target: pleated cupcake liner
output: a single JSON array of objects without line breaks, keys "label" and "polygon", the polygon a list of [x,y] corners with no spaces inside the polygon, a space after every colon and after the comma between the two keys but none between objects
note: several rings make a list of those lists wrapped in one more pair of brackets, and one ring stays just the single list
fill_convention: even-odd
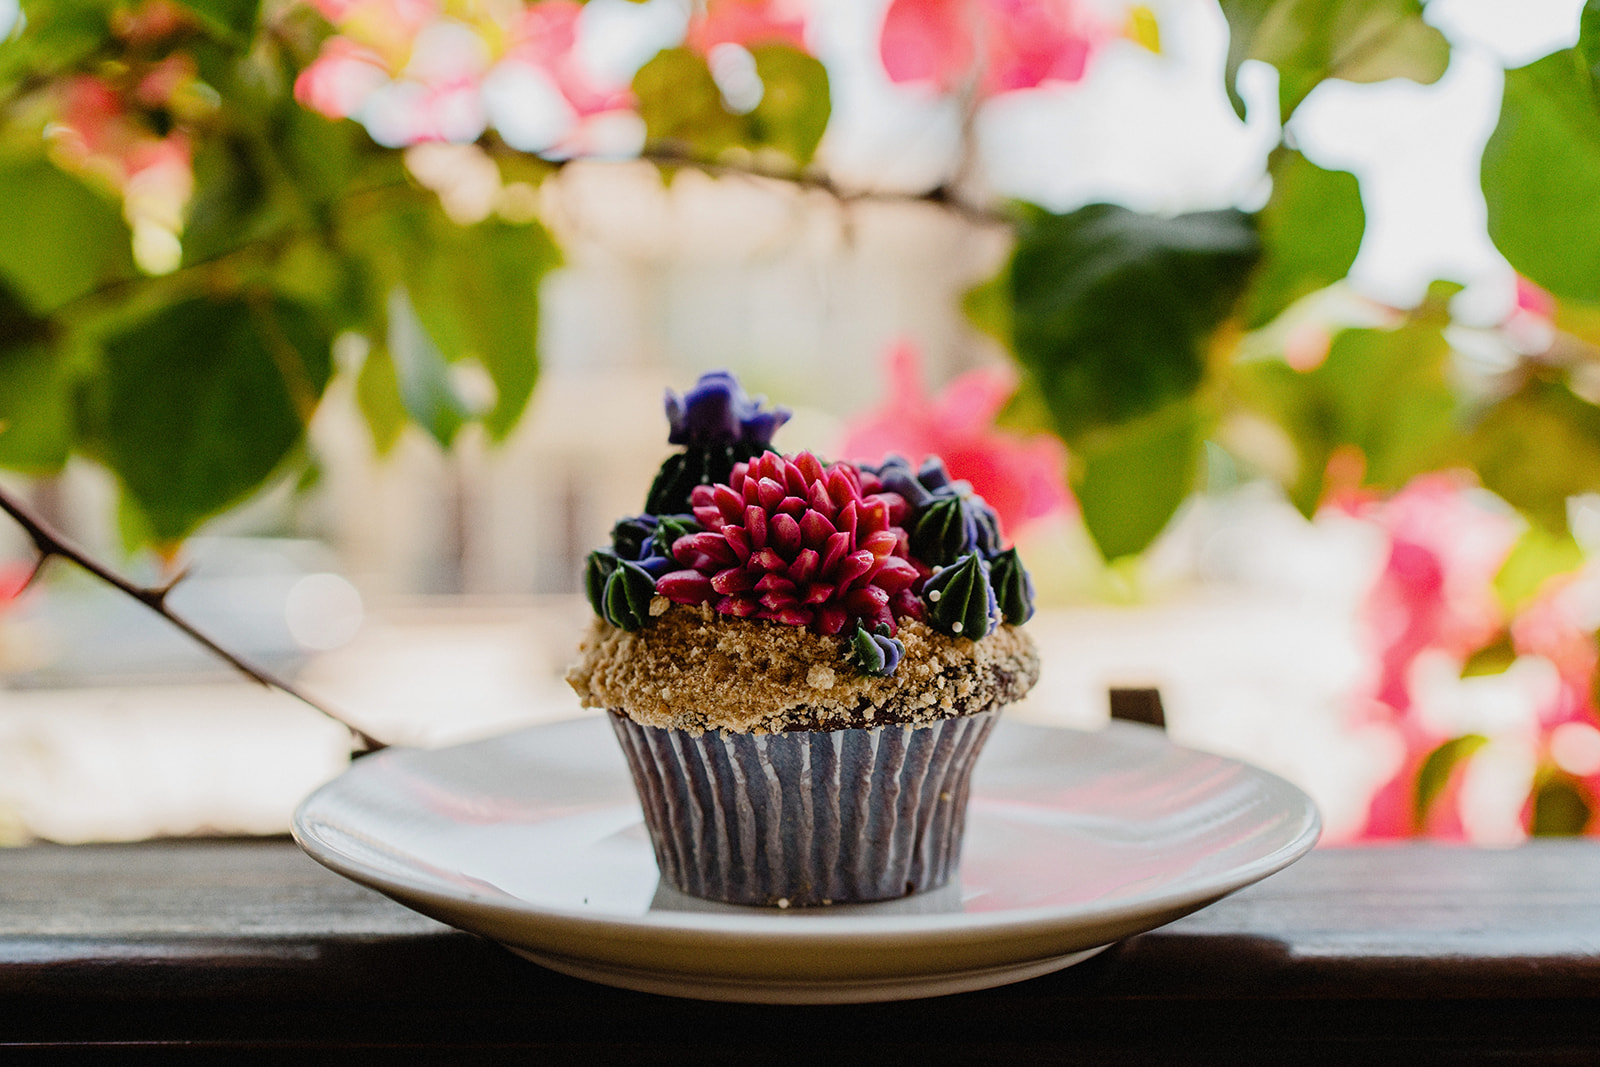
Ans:
[{"label": "pleated cupcake liner", "polygon": [[947,883],[959,864],[972,769],[998,713],[990,712],[918,725],[888,725],[872,728],[756,734],[709,731],[698,734],[641,725],[617,713],[609,716],[630,766],[662,877],[682,893],[727,903],[794,906],[883,900],[937,888]]}]

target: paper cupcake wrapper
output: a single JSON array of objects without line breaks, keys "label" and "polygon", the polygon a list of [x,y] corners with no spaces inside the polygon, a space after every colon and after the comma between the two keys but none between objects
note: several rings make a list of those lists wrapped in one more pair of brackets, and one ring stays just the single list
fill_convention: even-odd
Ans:
[{"label": "paper cupcake wrapper", "polygon": [[707,731],[699,735],[641,725],[619,714],[609,716],[630,766],[663,879],[684,893],[729,903],[805,905],[883,900],[939,887],[948,881],[959,862],[972,767],[998,713],[990,712],[918,725],[889,725],[875,728],[755,734]]}]

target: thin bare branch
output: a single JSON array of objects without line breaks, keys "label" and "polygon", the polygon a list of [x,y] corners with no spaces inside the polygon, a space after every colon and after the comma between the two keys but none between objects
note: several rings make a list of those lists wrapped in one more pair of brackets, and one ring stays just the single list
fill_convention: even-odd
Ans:
[{"label": "thin bare branch", "polygon": [[127,580],[94,559],[0,486],[0,508],[24,530],[37,550],[38,558],[27,582],[32,583],[49,559],[58,557],[68,560],[100,580],[138,601],[167,620],[173,626],[248,677],[262,685],[282,691],[350,730],[355,741],[358,756],[388,747],[291,684],[229,650],[169,608],[166,601],[173,588],[186,576],[186,571],[162,585],[142,586]]},{"label": "thin bare branch", "polygon": [[842,186],[825,173],[782,170],[764,167],[758,164],[707,159],[657,146],[642,153],[639,158],[663,166],[679,166],[693,168],[714,176],[741,176],[784,183],[825,193],[843,204],[871,202],[927,204],[951,212],[977,225],[1003,227],[1013,226],[1016,220],[1003,212],[962,199],[946,184],[921,193],[882,190],[854,189]]}]

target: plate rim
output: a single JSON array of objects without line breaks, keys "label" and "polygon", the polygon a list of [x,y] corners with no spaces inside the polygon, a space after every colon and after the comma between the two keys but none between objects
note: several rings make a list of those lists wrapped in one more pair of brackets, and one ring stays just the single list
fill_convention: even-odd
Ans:
[{"label": "plate rim", "polygon": [[396,760],[421,760],[475,746],[493,746],[528,733],[593,721],[598,732],[605,725],[599,715],[590,715],[544,723],[439,749],[391,748],[355,763],[300,801],[291,820],[291,837],[309,857],[336,873],[417,909],[413,901],[426,902],[429,912],[491,914],[500,926],[533,920],[580,932],[641,935],[658,942],[681,940],[698,944],[735,946],[752,938],[783,943],[877,942],[882,943],[950,944],[1059,931],[1064,925],[1105,927],[1137,922],[1153,913],[1170,916],[1144,930],[1197,910],[1286,868],[1315,846],[1322,829],[1320,812],[1306,792],[1282,777],[1243,760],[1177,745],[1161,728],[1112,720],[1097,731],[1003,718],[997,727],[1088,734],[1109,731],[1239,766],[1284,790],[1298,802],[1299,827],[1286,842],[1261,857],[1185,884],[1180,891],[1147,891],[1106,902],[1004,909],[992,912],[950,912],[923,914],[874,914],[871,905],[852,905],[850,914],[818,914],[819,909],[805,909],[805,914],[755,906],[735,912],[650,911],[640,915],[591,912],[515,900],[501,901],[464,890],[457,892],[394,872],[376,870],[344,855],[316,834],[314,816],[319,799]]}]

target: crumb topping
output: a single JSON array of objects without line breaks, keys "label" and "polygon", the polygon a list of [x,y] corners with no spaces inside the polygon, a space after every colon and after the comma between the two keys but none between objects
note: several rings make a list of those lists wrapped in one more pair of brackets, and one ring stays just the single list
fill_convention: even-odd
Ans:
[{"label": "crumb topping", "polygon": [[698,732],[719,728],[741,733],[836,729],[900,723],[921,723],[986,711],[1020,699],[1037,681],[1039,664],[1033,641],[1019,628],[1003,624],[978,641],[944,635],[916,619],[902,619],[898,634],[906,649],[898,670],[888,678],[862,674],[848,663],[849,641],[786,624],[719,615],[708,604],[659,606],[659,598],[649,606],[653,624],[629,632],[596,618],[566,676],[585,707],[605,708],[645,725]]}]

